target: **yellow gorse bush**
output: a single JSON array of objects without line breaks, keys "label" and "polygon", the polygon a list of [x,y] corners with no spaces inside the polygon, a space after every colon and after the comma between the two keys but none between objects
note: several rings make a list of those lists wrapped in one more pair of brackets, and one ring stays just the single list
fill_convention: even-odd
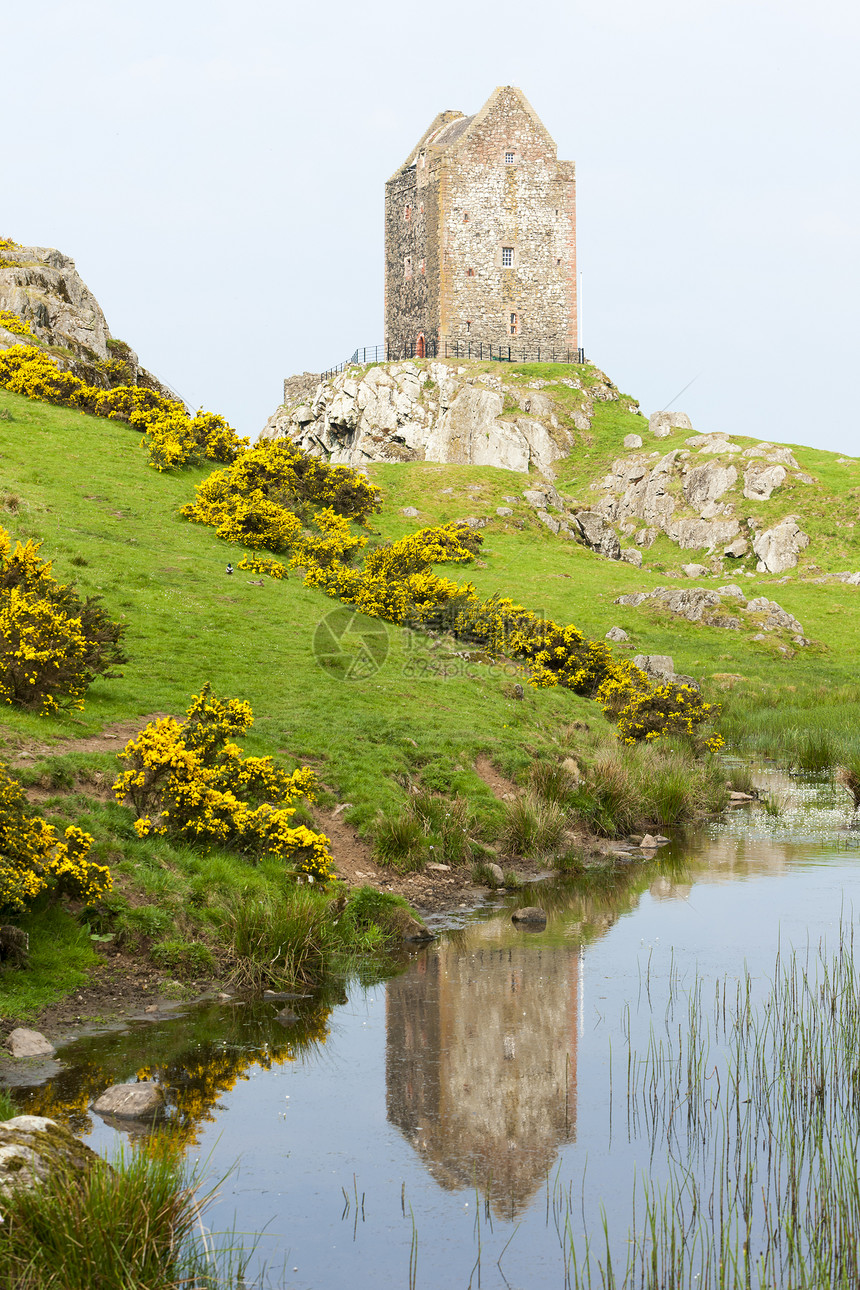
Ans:
[{"label": "yellow gorse bush", "polygon": [[87,688],[97,675],[115,676],[112,667],[125,661],[120,645],[125,626],[111,619],[101,607],[99,596],[80,600],[73,586],[60,583],[52,577],[52,562],[41,560],[39,542],[17,543],[13,552],[9,534],[0,527],[0,700],[46,713],[63,706],[81,709]]},{"label": "yellow gorse bush", "polygon": [[[523,660],[533,687],[563,686],[600,701],[608,718],[619,723],[619,737],[629,743],[669,735],[692,736],[719,711],[690,687],[656,686],[629,661],[617,658],[606,643],[591,640],[572,624],[562,626],[498,595],[482,601],[471,583],[459,583],[435,573],[436,564],[467,564],[481,548],[482,536],[462,521],[424,529],[368,550],[368,537],[354,533],[350,521],[364,522],[379,506],[378,492],[358,472],[306,457],[295,445],[281,439],[257,445],[227,469],[218,471],[198,486],[196,498],[181,511],[189,519],[210,525],[226,540],[290,555],[291,566],[303,569],[305,582],[373,617],[418,628],[451,631],[457,638],[478,644],[493,657]],[[723,742],[715,735],[705,745],[715,749]],[[244,567],[263,568],[256,558]],[[355,563],[364,552],[363,566]]]},{"label": "yellow gorse bush", "polygon": [[40,894],[49,891],[91,904],[112,888],[109,868],[87,859],[94,838],[77,827],[69,827],[60,839],[53,826],[41,818],[32,814],[23,788],[9,773],[5,766],[0,765],[0,910],[5,914],[22,913]]},{"label": "yellow gorse bush", "polygon": [[128,767],[112,786],[117,801],[130,804],[137,817],[135,828],[139,836],[164,835],[207,846],[215,843],[255,859],[270,853],[292,861],[296,870],[324,883],[334,874],[328,838],[292,821],[296,809],[291,804],[303,796],[313,801],[317,780],[313,771],[305,767],[289,772],[275,765],[270,757],[245,757],[233,739],[253,724],[251,705],[236,699],[217,699],[208,683],[194,697],[183,722],[170,717],[148,723],[119,755]]},{"label": "yellow gorse bush", "polygon": [[196,464],[206,459],[224,463],[233,462],[248,446],[248,439],[240,438],[221,416],[200,410],[191,418],[181,402],[144,387],[122,385],[106,390],[89,385],[71,372],[63,371],[48,354],[34,346],[17,345],[0,352],[0,386],[22,395],[78,409],[111,419],[123,420],[145,435],[144,446],[148,449],[150,464],[160,471]]},{"label": "yellow gorse bush", "polygon": [[[32,330],[29,322],[11,311],[7,310],[0,310],[0,326],[15,335],[28,336],[32,336]],[[2,241],[0,241],[0,249],[5,249]]]}]

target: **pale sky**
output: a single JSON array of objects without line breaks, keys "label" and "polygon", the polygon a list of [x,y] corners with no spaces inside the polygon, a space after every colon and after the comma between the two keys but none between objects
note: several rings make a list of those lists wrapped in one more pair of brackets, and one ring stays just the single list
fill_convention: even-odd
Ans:
[{"label": "pale sky", "polygon": [[224,413],[241,432],[255,435],[279,402],[284,375],[331,366],[360,346],[383,340],[383,185],[440,109],[476,112],[497,84],[520,85],[558,144],[560,158],[576,160],[586,354],[649,411],[672,406],[688,412],[697,430],[734,432],[860,454],[855,360],[858,344],[858,123],[858,7],[845,1],[631,0],[412,4],[274,3],[269,0],[153,0],[135,5],[105,0],[42,0],[37,9],[2,0],[4,118],[0,232],[25,243],[58,247],[71,256],[104,308],[110,327],[190,403]]}]

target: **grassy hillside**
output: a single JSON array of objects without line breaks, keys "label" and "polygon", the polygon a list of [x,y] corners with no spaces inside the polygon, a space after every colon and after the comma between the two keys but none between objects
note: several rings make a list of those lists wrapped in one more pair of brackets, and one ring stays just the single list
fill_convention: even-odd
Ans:
[{"label": "grassy hillside", "polygon": [[[139,435],[125,426],[0,392],[0,521],[16,539],[37,538],[60,581],[74,582],[81,594],[101,594],[110,612],[128,620],[124,677],[92,684],[84,711],[44,718],[6,707],[0,714],[0,753],[35,790],[42,811],[86,828],[96,837],[95,853],[119,875],[124,893],[108,926],[157,949],[156,960],[178,975],[204,975],[212,966],[210,932],[240,890],[266,899],[279,879],[279,866],[250,867],[224,853],[203,857],[161,841],[136,839],[128,812],[111,802],[108,787],[118,768],[114,752],[86,745],[87,737],[123,723],[126,731],[154,713],[181,715],[206,680],[217,694],[249,700],[257,721],[242,743],[246,750],[316,767],[329,802],[346,802],[345,817],[369,834],[380,810],[395,816],[406,801],[408,784],[468,800],[478,836],[494,838],[503,808],[475,767],[481,755],[514,779],[537,757],[590,759],[598,739],[614,737],[596,704],[559,689],[514,691],[525,679],[514,665],[493,666],[458,647],[346,613],[295,575],[279,582],[224,570],[242,551],[177,515],[206,470],[160,475],[147,466]],[[627,652],[671,653],[678,670],[701,678],[706,691],[725,701],[729,733],[764,750],[790,747],[813,725],[839,738],[856,726],[860,697],[854,678],[860,633],[853,586],[813,584],[800,571],[785,581],[762,575],[744,581],[747,595],[769,595],[798,617],[814,646],[786,658],[770,640],[755,642],[753,630],[729,631],[679,621],[657,611],[614,606],[616,595],[651,588],[695,553],[653,548],[643,569],[615,563],[549,533],[526,505],[502,500],[523,493],[528,477],[496,469],[415,464],[374,466],[369,473],[382,488],[386,505],[371,527],[384,538],[469,515],[490,516],[481,558],[456,575],[600,637],[615,623],[631,633]],[[92,958],[90,929],[80,930],[54,912],[52,924],[33,923],[36,969],[5,977],[0,1003],[4,1016],[20,1015],[78,983]],[[798,447],[796,457],[814,475],[815,522],[829,533],[833,568],[855,563],[851,491],[860,486],[860,464]],[[623,403],[597,403],[594,423],[558,474],[564,492],[587,502],[587,486],[620,451],[622,437],[645,423]],[[334,612],[335,641],[347,622],[348,630],[320,660],[318,625]],[[68,941],[65,977],[50,957],[59,935]],[[504,377],[531,379],[539,372],[532,366]],[[407,505],[419,509],[418,521],[401,515]],[[500,505],[512,505],[513,517],[496,517]],[[361,667],[368,644],[374,661]],[[560,387],[574,404],[579,393]]]}]

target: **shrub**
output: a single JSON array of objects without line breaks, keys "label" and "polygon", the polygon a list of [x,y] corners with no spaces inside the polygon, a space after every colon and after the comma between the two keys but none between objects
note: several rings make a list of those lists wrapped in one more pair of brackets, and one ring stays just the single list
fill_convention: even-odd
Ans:
[{"label": "shrub", "polygon": [[[28,336],[32,336],[30,323],[11,311],[7,310],[0,310],[0,328],[17,335]],[[4,249],[1,241],[0,243],[0,249]]]},{"label": "shrub", "polygon": [[38,896],[47,891],[89,903],[96,901],[112,887],[109,869],[87,859],[94,838],[73,826],[67,828],[62,838],[58,837],[54,827],[32,813],[23,788],[0,764],[0,911],[13,915],[24,911]]},{"label": "shrub", "polygon": [[87,688],[97,676],[117,676],[111,669],[126,660],[120,645],[125,626],[109,617],[97,597],[80,600],[73,586],[59,583],[51,575],[51,562],[40,559],[40,542],[17,543],[13,554],[8,533],[0,528],[0,697],[9,703],[48,712],[61,706],[82,707]]},{"label": "shrub", "polygon": [[128,347],[115,351],[115,356],[96,365],[108,389],[89,385],[71,372],[61,370],[49,355],[32,345],[16,345],[0,354],[0,385],[16,393],[89,412],[111,419],[123,420],[146,435],[144,442],[149,451],[150,464],[160,471],[196,464],[206,458],[230,464],[248,448],[248,440],[239,437],[221,416],[199,410],[192,419],[180,401],[143,386],[135,386],[125,383],[131,376]]},{"label": "shrub", "polygon": [[[130,803],[136,814],[135,830],[140,837],[163,835],[208,847],[216,843],[256,859],[268,853],[293,860],[297,870],[324,884],[332,876],[333,866],[327,838],[302,825],[292,826],[295,809],[289,804],[301,796],[312,799],[317,777],[307,767],[290,772],[276,766],[270,757],[244,757],[232,738],[253,724],[251,706],[236,699],[221,700],[213,696],[208,682],[193,699],[183,723],[167,717],[148,724],[119,755],[130,767],[112,785],[117,801]],[[282,805],[271,806],[272,798]]]},{"label": "shrub", "polygon": [[393,893],[379,891],[369,886],[365,885],[350,892],[343,913],[343,921],[354,933],[363,934],[374,930],[380,934],[382,940],[390,944],[398,943],[402,940],[404,933],[416,920],[412,910],[404,898]]},{"label": "shrub", "polygon": [[234,982],[257,988],[270,984],[315,984],[325,974],[340,947],[341,940],[336,922],[331,915],[331,903],[323,892],[302,885],[282,894],[271,893],[243,899],[225,911],[225,923],[237,960],[230,976]]}]

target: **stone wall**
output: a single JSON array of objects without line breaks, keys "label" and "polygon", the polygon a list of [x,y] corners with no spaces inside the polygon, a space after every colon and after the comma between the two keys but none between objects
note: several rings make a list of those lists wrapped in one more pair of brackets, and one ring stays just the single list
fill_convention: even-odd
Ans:
[{"label": "stone wall", "polygon": [[474,118],[448,112],[437,118],[405,165],[386,186],[386,341],[391,345],[414,344],[422,333],[429,344],[449,341],[577,348],[577,327],[574,164],[557,160],[555,144],[520,91],[511,86],[498,89]]}]

